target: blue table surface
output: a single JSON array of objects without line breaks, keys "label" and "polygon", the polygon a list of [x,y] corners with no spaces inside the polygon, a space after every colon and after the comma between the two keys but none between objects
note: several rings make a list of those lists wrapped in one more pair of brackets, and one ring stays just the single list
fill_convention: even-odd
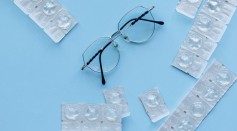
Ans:
[{"label": "blue table surface", "polygon": [[[172,67],[171,64],[194,20],[186,17],[176,12],[175,9],[178,0],[80,0],[59,0],[77,19],[80,23],[65,38],[60,44],[56,44],[26,15],[18,8],[14,4],[12,0],[0,0],[0,109],[0,131],[61,131],[61,103],[105,103],[102,91],[106,88],[121,86],[125,87],[126,95],[128,99],[131,116],[123,120],[123,131],[156,131],[165,119],[154,124],[150,121],[137,97],[153,87],[159,87],[161,93],[165,100],[171,113],[189,90],[190,90],[197,80]],[[101,85],[101,80],[100,75],[87,70],[82,72],[80,69],[83,64],[82,54],[89,44],[93,42],[96,38],[103,36],[110,36],[113,32],[117,30],[117,24],[121,17],[129,10],[138,5],[142,5],[146,7],[156,6],[156,8],[152,11],[156,19],[165,21],[165,25],[157,30],[155,35],[152,40],[145,44],[137,45],[126,43],[119,38],[121,58],[119,65],[113,72],[106,74],[107,82],[105,87]],[[200,131],[237,131],[237,105],[235,100],[237,99],[237,84],[235,84],[226,94],[204,121],[197,130]],[[237,62],[235,57],[237,56],[237,29],[237,13],[235,13],[222,39],[219,43],[209,62],[216,59],[223,63],[234,72],[237,73]]]}]

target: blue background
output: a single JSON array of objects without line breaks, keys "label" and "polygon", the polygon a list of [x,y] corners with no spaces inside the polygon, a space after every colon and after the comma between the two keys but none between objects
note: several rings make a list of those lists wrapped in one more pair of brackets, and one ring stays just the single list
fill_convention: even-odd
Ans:
[{"label": "blue background", "polygon": [[[79,20],[79,25],[59,44],[54,44],[50,38],[27,16],[18,8],[14,4],[12,0],[0,0],[0,109],[0,131],[61,131],[61,103],[105,103],[102,92],[104,88],[123,86],[125,89],[129,104],[131,116],[123,120],[123,131],[155,131],[164,120],[158,122],[154,124],[148,118],[138,98],[142,93],[156,86],[159,88],[170,110],[173,111],[182,98],[192,87],[197,80],[172,67],[171,63],[184,39],[194,20],[188,18],[177,13],[174,8],[179,0],[69,0],[58,0]],[[87,70],[82,72],[80,69],[83,64],[82,55],[87,46],[97,38],[103,36],[110,36],[113,32],[117,30],[117,24],[121,17],[129,10],[138,5],[142,5],[146,7],[156,6],[153,12],[156,19],[166,21],[165,25],[157,30],[154,38],[148,43],[140,45],[128,44],[119,39],[120,47],[121,59],[117,68],[112,72],[106,75],[107,81],[106,87],[102,87],[100,75]],[[203,122],[197,130],[200,131],[233,131],[237,129],[237,107],[236,103],[237,95],[237,84],[235,84],[227,93],[220,102]],[[237,63],[236,59],[237,53],[237,29],[237,14],[235,14],[216,50],[211,59],[215,58],[223,63],[237,74]]]}]

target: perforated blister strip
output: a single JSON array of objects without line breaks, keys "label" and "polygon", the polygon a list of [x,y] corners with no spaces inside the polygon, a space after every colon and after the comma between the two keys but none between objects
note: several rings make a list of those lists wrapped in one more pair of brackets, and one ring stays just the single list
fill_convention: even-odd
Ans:
[{"label": "perforated blister strip", "polygon": [[105,104],[65,104],[63,105],[62,106],[62,131],[113,131],[120,131],[122,130],[121,117],[121,107],[120,109],[117,105]]},{"label": "perforated blister strip", "polygon": [[47,35],[56,43],[60,42],[65,36],[67,34],[68,34],[77,23],[77,20],[67,11],[64,8],[57,0],[14,0],[14,3],[26,14],[40,27],[43,28]]},{"label": "perforated blister strip", "polygon": [[224,95],[229,88],[234,84],[237,78],[237,76],[223,65],[217,61],[214,61],[207,70],[202,76],[192,89],[183,100],[169,118],[161,126],[158,130],[159,131],[172,131],[183,130],[194,131],[211,111]]},{"label": "perforated blister strip", "polygon": [[[199,66],[199,72],[197,72],[198,70],[194,71],[187,68],[187,65],[183,66],[182,62],[188,64],[192,63],[192,59],[190,59],[191,57],[197,59],[202,59],[206,61],[207,64],[207,62],[211,56],[217,46],[217,44],[221,39],[224,33],[227,28],[227,25],[230,21],[236,9],[237,1],[235,0],[206,0],[200,12],[195,20],[194,24],[192,25],[191,29],[185,39],[184,43],[181,45],[179,53],[176,56],[172,65],[177,68],[186,73],[196,78],[200,78],[199,77],[202,73],[205,66],[201,66],[201,63]],[[188,56],[184,54],[190,54],[190,57],[181,57],[184,56]],[[193,54],[194,54],[198,56],[195,58]],[[193,53],[187,53],[188,51]],[[182,65],[178,64],[181,63]],[[204,63],[203,60],[202,63]]]}]

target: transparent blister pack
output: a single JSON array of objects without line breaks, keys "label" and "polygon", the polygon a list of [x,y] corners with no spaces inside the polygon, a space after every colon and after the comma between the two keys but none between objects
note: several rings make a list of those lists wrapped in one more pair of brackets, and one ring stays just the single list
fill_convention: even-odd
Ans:
[{"label": "transparent blister pack", "polygon": [[195,54],[187,50],[180,48],[180,49],[173,62],[172,65],[173,66],[177,68],[186,73],[187,73],[196,78],[199,78],[201,75],[203,71],[207,65],[207,61],[206,61]]},{"label": "transparent blister pack", "polygon": [[82,122],[83,120],[82,130],[91,131],[92,129],[92,131],[96,130],[94,131],[99,131],[101,128],[102,115],[102,109],[101,105],[85,105],[83,111],[83,115]]},{"label": "transparent blister pack", "polygon": [[57,42],[61,41],[64,36],[69,33],[69,32],[77,23],[76,19],[65,10],[61,10],[56,16],[54,19],[52,19],[44,29],[44,30],[46,33],[47,34],[56,42]]},{"label": "transparent blister pack", "polygon": [[205,13],[221,21],[226,24],[228,24],[230,21],[236,9],[236,7],[230,4],[226,1],[220,0],[207,0],[203,6],[201,10],[201,12]]},{"label": "transparent blister pack", "polygon": [[219,62],[215,60],[214,60],[202,77],[203,79],[207,79],[211,81],[221,88],[223,90],[226,92],[233,84],[236,81],[237,77],[234,73],[227,69],[224,65]]},{"label": "transparent blister pack", "polygon": [[42,2],[44,0],[14,0],[14,2],[25,14],[29,14],[33,12],[38,6],[38,4]]},{"label": "transparent blister pack", "polygon": [[104,93],[105,100],[107,104],[115,104],[121,107],[122,109],[122,117],[126,117],[130,115],[130,113],[127,100],[125,94],[124,88],[120,87],[116,87],[118,88],[113,88],[104,90],[103,94]]},{"label": "transparent blister pack", "polygon": [[34,10],[35,11],[33,11],[29,14],[30,18],[42,28],[45,28],[46,24],[47,26],[48,24],[58,13],[63,8],[61,4],[56,0],[45,0],[43,1],[39,4],[38,4]]},{"label": "transparent blister pack", "polygon": [[190,31],[187,36],[184,42],[181,46],[181,48],[188,50],[194,53],[205,60],[208,60],[211,56],[217,46],[217,43],[198,33],[193,31]]},{"label": "transparent blister pack", "polygon": [[194,95],[194,94],[190,92],[181,103],[178,107],[179,111],[180,111],[188,116],[192,117],[197,123],[199,125],[207,115],[210,111],[213,108],[210,106],[197,95]]},{"label": "transparent blister pack", "polygon": [[84,105],[72,104],[64,104],[66,105],[62,105],[62,121],[70,121],[74,122],[72,121],[77,122],[75,121],[80,122],[81,122],[82,118],[82,108],[83,110],[82,106]]},{"label": "transparent blister pack", "polygon": [[195,17],[196,13],[202,2],[202,0],[179,0],[179,2],[176,7],[176,11],[188,17],[193,18]]},{"label": "transparent blister pack", "polygon": [[200,79],[195,85],[193,89],[192,88],[192,93],[196,95],[197,96],[198,96],[202,99],[213,108],[216,104],[221,98],[224,94],[225,92],[222,90],[215,84],[211,81],[203,79]]},{"label": "transparent blister pack", "polygon": [[173,131],[194,131],[198,125],[199,125],[197,121],[183,112],[178,109],[176,109],[172,114],[167,121],[167,125],[169,125],[170,129]]},{"label": "transparent blister pack", "polygon": [[141,94],[140,99],[146,111],[152,122],[156,122],[161,119],[167,116],[168,114],[169,116],[169,111],[163,99],[160,94],[159,90],[157,88],[153,88],[155,89],[152,89],[146,92],[142,95]]},{"label": "transparent blister pack", "polygon": [[201,34],[216,42],[219,42],[223,35],[227,27],[226,24],[206,14],[200,12],[193,25],[191,29],[192,30]]},{"label": "transparent blister pack", "polygon": [[43,28],[47,35],[56,43],[60,42],[71,29],[77,24],[77,20],[67,11],[66,11],[60,3],[56,0],[14,0],[14,3],[36,23],[39,27]]},{"label": "transparent blister pack", "polygon": [[112,130],[117,131],[121,131],[122,127],[121,113],[121,109],[119,106],[111,104],[66,104],[62,105],[62,131],[110,131]]},{"label": "transparent blister pack", "polygon": [[233,84],[236,80],[236,75],[229,70],[224,65],[217,61],[214,61],[209,67],[196,84],[184,99],[175,110],[172,114],[159,129],[163,129],[163,125],[166,129],[166,127],[170,127],[167,131],[171,129],[175,131],[180,130],[190,131],[194,131],[201,123],[209,113],[215,106],[218,101],[222,98],[225,93]]}]

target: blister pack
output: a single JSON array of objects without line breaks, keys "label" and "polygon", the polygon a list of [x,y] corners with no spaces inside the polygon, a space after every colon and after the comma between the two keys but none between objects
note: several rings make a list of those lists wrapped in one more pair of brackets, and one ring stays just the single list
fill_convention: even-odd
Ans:
[{"label": "blister pack", "polygon": [[102,105],[96,104],[64,104],[66,105],[62,105],[62,131],[82,131],[80,130],[87,131],[112,131],[110,130],[116,131],[120,131],[122,130],[121,119],[121,110],[117,105],[105,104],[100,104]]},{"label": "blister pack", "polygon": [[186,96],[176,109],[163,125],[157,130],[160,131],[172,131],[183,130],[194,131],[201,123],[211,111],[224,95],[227,90],[234,84],[237,78],[237,76],[218,61],[214,61],[205,72],[189,93]]},{"label": "blister pack", "polygon": [[207,64],[207,61],[206,61],[195,54],[187,50],[180,48],[180,49],[173,62],[172,65],[173,66],[190,75],[196,78],[199,78],[204,70]]},{"label": "blister pack", "polygon": [[125,94],[124,88],[120,87],[116,87],[118,88],[113,88],[105,90],[104,89],[104,94],[105,100],[107,104],[115,104],[121,107],[122,109],[122,117],[126,117],[130,115],[130,113],[127,100]]},{"label": "blister pack", "polygon": [[142,95],[141,94],[140,99],[146,111],[152,122],[154,122],[154,123],[167,116],[168,114],[169,116],[169,111],[163,99],[160,94],[159,90],[157,88],[153,88],[155,89],[152,89],[146,92]]},{"label": "blister pack", "polygon": [[236,9],[236,7],[229,3],[229,2],[221,0],[207,0],[203,6],[200,12],[205,13],[213,17],[218,20],[224,22],[222,23],[228,24],[230,21]]},{"label": "blister pack", "polygon": [[67,11],[66,11],[60,3],[56,0],[14,0],[14,3],[26,14],[40,27],[44,29],[44,30],[52,40],[56,43],[60,42],[71,29],[77,24],[77,20]]},{"label": "blister pack", "polygon": [[186,37],[186,38],[184,42],[181,46],[181,48],[188,50],[193,53],[197,55],[205,60],[208,60],[211,56],[217,46],[217,43],[198,33],[193,31],[190,31]]},{"label": "blister pack", "polygon": [[196,13],[200,6],[202,2],[202,0],[179,0],[179,2],[176,7],[176,11],[188,17],[193,18],[195,17]]},{"label": "blister pack", "polygon": [[200,12],[195,21],[191,29],[191,30],[199,33],[203,35],[216,42],[219,42],[223,35],[227,27],[226,24],[210,16]]}]

